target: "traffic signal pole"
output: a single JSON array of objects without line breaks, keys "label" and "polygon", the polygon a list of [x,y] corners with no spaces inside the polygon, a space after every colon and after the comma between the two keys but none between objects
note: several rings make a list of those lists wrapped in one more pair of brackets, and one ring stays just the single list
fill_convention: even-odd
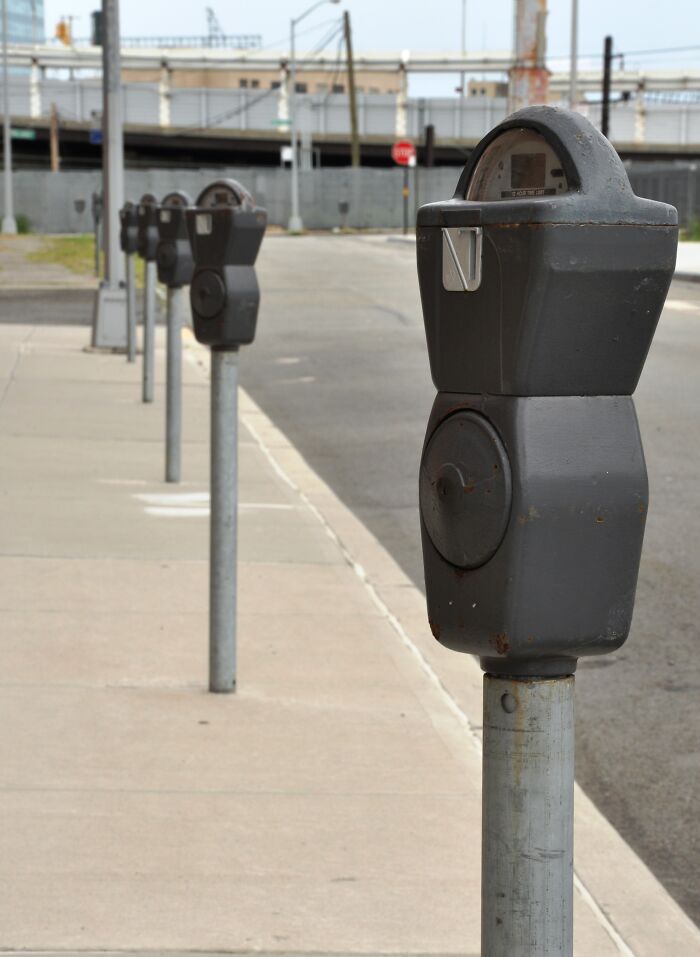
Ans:
[{"label": "traffic signal pole", "polygon": [[124,184],[119,15],[118,0],[102,0],[103,22],[103,242],[105,257],[105,269],[104,280],[98,288],[93,315],[92,346],[96,348],[109,348],[124,351],[127,345],[127,309],[123,259],[119,241],[119,211],[123,203]]}]

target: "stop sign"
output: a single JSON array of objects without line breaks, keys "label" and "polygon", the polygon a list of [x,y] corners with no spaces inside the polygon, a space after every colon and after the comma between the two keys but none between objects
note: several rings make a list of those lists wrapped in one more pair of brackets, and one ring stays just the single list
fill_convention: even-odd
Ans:
[{"label": "stop sign", "polygon": [[416,155],[416,149],[412,142],[406,140],[400,141],[393,144],[391,152],[391,156],[395,163],[406,166],[411,165],[415,161]]}]

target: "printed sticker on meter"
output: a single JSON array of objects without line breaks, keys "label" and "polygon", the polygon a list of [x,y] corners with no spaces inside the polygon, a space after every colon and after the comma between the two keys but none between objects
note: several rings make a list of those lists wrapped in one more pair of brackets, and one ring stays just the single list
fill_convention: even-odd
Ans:
[{"label": "printed sticker on meter", "polygon": [[541,134],[531,129],[516,129],[506,131],[488,146],[479,160],[471,178],[465,199],[480,201],[493,201],[563,194],[568,191],[568,184],[562,164],[554,149]]}]

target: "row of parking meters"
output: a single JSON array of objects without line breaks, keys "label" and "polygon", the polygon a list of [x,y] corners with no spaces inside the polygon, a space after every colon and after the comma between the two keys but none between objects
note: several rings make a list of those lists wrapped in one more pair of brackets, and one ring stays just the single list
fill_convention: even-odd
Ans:
[{"label": "row of parking meters", "polygon": [[170,289],[189,286],[195,337],[202,343],[214,348],[237,348],[254,340],[259,302],[259,291],[254,266],[267,223],[266,211],[256,205],[250,193],[236,181],[227,179],[214,182],[203,190],[194,204],[184,191],[169,192],[159,204],[154,194],[146,193],[137,204],[127,202],[120,212],[121,226],[120,238],[122,251],[128,256],[136,253],[146,262],[156,262],[158,280]]}]

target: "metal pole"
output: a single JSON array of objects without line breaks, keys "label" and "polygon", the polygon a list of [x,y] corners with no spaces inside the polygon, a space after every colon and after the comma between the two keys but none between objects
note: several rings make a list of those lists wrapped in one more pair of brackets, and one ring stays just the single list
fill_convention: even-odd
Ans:
[{"label": "metal pole", "polygon": [[601,117],[601,131],[605,137],[609,136],[610,98],[611,84],[612,52],[613,38],[606,35],[604,45],[603,81]]},{"label": "metal pole", "polygon": [[299,206],[298,165],[296,111],[296,72],[295,49],[295,22],[293,18],[290,23],[290,88],[289,105],[291,140],[291,214],[288,225],[289,232],[298,233],[303,230],[303,222],[300,215]]},{"label": "metal pole", "polygon": [[237,394],[238,350],[211,349],[210,549],[210,692],[234,693],[236,684],[237,492],[237,435],[238,429]]},{"label": "metal pole", "polygon": [[143,402],[152,402],[154,397],[154,366],[156,287],[156,261],[145,261],[145,269],[143,334],[143,387],[142,398]]},{"label": "metal pole", "polygon": [[126,254],[127,313],[127,360],[132,363],[135,362],[136,354],[136,324],[137,320],[136,313],[135,272],[135,262],[133,254]]},{"label": "metal pole", "polygon": [[408,230],[408,203],[410,190],[409,189],[409,169],[407,165],[402,168],[404,169],[402,195],[403,195],[403,234],[406,235]]},{"label": "metal pole", "polygon": [[168,288],[167,335],[166,383],[166,463],[165,478],[166,482],[179,482],[181,471],[182,392],[182,347],[181,332],[184,307],[184,288]]},{"label": "metal pole", "polygon": [[578,0],[572,0],[571,21],[570,64],[569,95],[569,109],[575,109],[577,99],[577,72],[578,50]]},{"label": "metal pole", "polygon": [[96,279],[100,277],[100,219],[98,214],[94,218],[94,271]]},{"label": "metal pole", "polygon": [[2,28],[3,34],[2,43],[3,65],[3,135],[4,161],[4,213],[2,221],[2,232],[6,234],[17,234],[17,225],[14,214],[12,175],[12,153],[9,90],[8,49],[7,0],[2,0]]},{"label": "metal pole", "polygon": [[[461,54],[463,58],[466,56],[466,0],[462,0],[461,29]],[[461,98],[466,96],[465,84],[466,80],[466,75],[464,71],[462,71],[460,80]]]},{"label": "metal pole", "polygon": [[532,678],[517,679],[484,675],[484,699],[482,858],[482,957],[573,957],[573,799],[574,773],[574,676],[550,679]]},{"label": "metal pole", "polygon": [[123,349],[127,346],[127,310],[123,268],[119,239],[119,211],[123,204],[124,178],[119,13],[119,0],[102,0],[103,50],[103,76],[102,159],[103,181],[102,240],[104,254],[104,279],[98,290],[93,317],[92,346]]}]

